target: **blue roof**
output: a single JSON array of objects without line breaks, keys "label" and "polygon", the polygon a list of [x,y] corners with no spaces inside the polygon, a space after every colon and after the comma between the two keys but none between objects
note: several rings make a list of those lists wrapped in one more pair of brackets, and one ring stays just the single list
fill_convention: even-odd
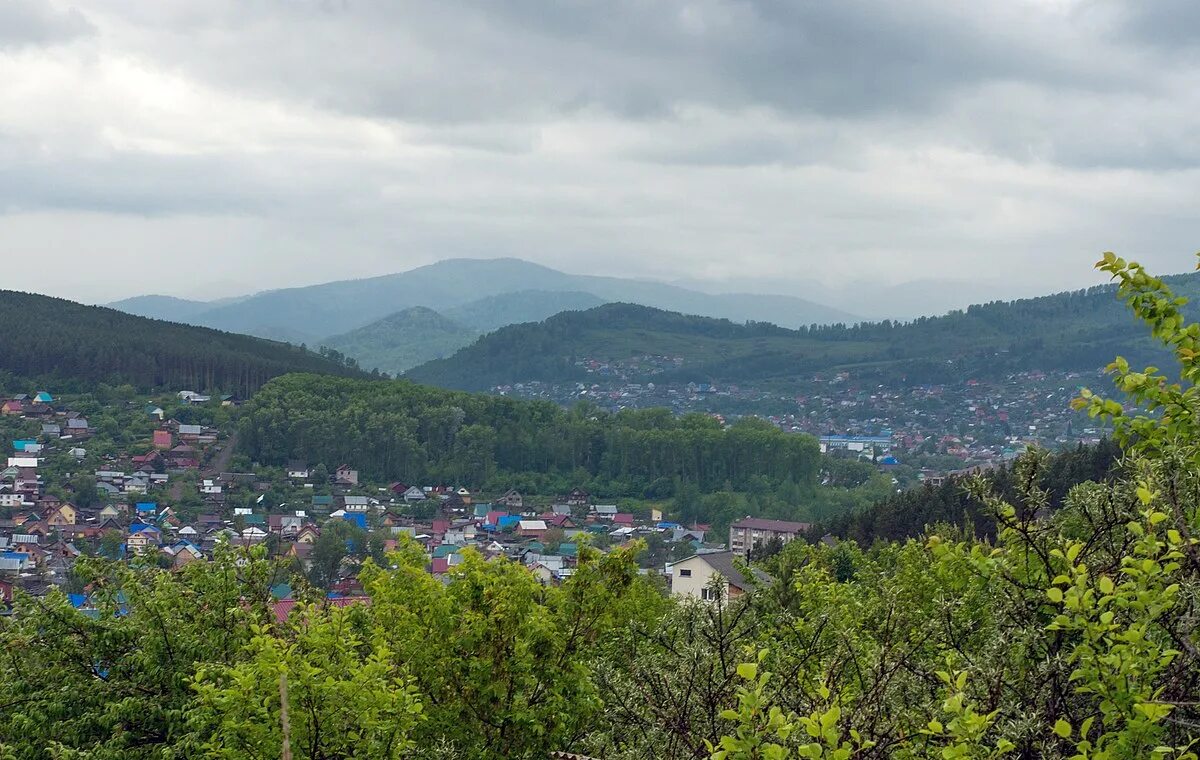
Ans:
[{"label": "blue roof", "polygon": [[348,513],[343,516],[343,519],[354,523],[359,527],[365,530],[367,527],[367,522],[366,515],[361,513]]},{"label": "blue roof", "polygon": [[67,594],[68,598],[72,606],[77,609],[82,608],[87,602],[87,596],[83,594]]},{"label": "blue roof", "polygon": [[516,525],[520,522],[520,516],[514,515],[505,515],[498,518],[497,523],[497,527],[501,529],[511,526]]},{"label": "blue roof", "polygon": [[157,526],[143,523],[132,523],[130,526],[130,533],[147,532],[153,532],[157,533],[161,532]]},{"label": "blue roof", "polygon": [[659,522],[656,527],[660,529],[673,529],[682,527],[681,525],[675,522]]},{"label": "blue roof", "polygon": [[157,512],[157,504],[152,502],[140,502],[135,505],[138,512]]},{"label": "blue roof", "polygon": [[0,552],[0,558],[7,559],[14,559],[23,561],[27,559],[26,555],[22,553],[18,552]]},{"label": "blue roof", "polygon": [[13,440],[13,447],[15,451],[25,451],[27,446],[36,446],[38,441],[31,439],[22,439],[20,440]]},{"label": "blue roof", "polygon": [[39,391],[35,397],[35,401],[45,403],[49,403],[53,402],[53,398],[51,394],[44,391]]}]

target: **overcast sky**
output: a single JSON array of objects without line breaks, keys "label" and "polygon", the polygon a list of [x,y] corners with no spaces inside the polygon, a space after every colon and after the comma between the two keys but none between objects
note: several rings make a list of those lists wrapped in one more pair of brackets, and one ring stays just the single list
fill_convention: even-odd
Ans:
[{"label": "overcast sky", "polygon": [[836,290],[916,282],[906,290],[931,302],[1040,293],[1096,282],[1089,266],[1105,248],[1138,258],[1162,272],[1190,269],[1200,236],[1200,4],[1191,0],[1124,2],[701,0],[378,0],[0,0],[0,285],[97,302],[150,291],[203,298],[403,270],[443,258],[516,256],[572,272],[686,280],[708,287],[835,296]]}]

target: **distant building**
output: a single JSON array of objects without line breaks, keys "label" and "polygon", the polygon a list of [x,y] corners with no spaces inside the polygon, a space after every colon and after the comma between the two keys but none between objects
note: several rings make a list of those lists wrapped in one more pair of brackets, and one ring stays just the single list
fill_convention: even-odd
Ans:
[{"label": "distant building", "polygon": [[752,551],[777,540],[781,543],[786,544],[811,528],[811,524],[807,523],[747,517],[730,525],[729,534],[729,550],[743,557],[748,557]]},{"label": "distant building", "polygon": [[889,453],[892,446],[892,436],[825,435],[819,438],[820,452],[827,453],[840,450],[861,453],[872,453],[877,451],[881,454]]}]

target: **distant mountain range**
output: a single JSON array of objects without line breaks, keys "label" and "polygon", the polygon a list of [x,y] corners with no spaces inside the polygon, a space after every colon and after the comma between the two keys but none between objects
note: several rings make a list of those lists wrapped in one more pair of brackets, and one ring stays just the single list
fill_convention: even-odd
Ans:
[{"label": "distant mountain range", "polygon": [[141,317],[108,308],[86,305],[47,296],[0,290],[0,323],[9,329],[0,329],[0,375],[8,374],[26,381],[42,381],[55,387],[92,390],[98,383],[127,384],[140,388],[186,388],[248,395],[273,377],[294,372],[362,376],[363,372],[296,347],[254,337]]},{"label": "distant mountain range", "polygon": [[[406,376],[418,382],[467,390],[481,390],[523,382],[597,382],[605,377],[588,371],[587,362],[607,363],[634,382],[685,382],[732,383],[796,389],[815,374],[847,369],[882,381],[937,382],[1039,369],[1096,370],[1121,353],[1135,365],[1161,361],[1164,353],[1147,338],[1148,331],[1135,322],[1109,286],[1009,302],[993,302],[938,317],[925,317],[906,323],[888,322],[794,330],[767,324],[747,324],[675,313],[633,304],[608,304],[585,311],[562,313],[538,323],[511,325],[487,335],[448,358],[431,361],[409,371]],[[1179,295],[1200,296],[1200,274],[1166,278]],[[1188,307],[1193,318],[1200,316],[1196,303]]]},{"label": "distant mountain range", "polygon": [[163,296],[142,296],[113,303],[109,306],[135,314],[271,338],[315,344],[328,336],[340,335],[410,307],[424,306],[481,331],[545,316],[569,308],[583,308],[614,301],[636,303],[674,311],[745,321],[766,321],[789,326],[857,320],[851,313],[798,298],[778,295],[711,294],[667,284],[630,279],[569,274],[518,259],[451,259],[397,274],[297,288],[265,291],[251,296],[208,304]]}]

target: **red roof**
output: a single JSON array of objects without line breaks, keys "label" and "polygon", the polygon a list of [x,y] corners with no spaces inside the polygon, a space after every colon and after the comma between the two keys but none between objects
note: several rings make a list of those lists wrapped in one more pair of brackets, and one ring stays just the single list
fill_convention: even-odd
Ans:
[{"label": "red roof", "polygon": [[434,558],[431,562],[430,574],[438,575],[447,573],[450,567],[448,558]]},{"label": "red roof", "polygon": [[[325,600],[325,606],[340,607],[346,607],[359,603],[370,605],[371,601],[370,597],[366,596],[348,596],[330,598]],[[291,611],[296,604],[296,600],[286,599],[274,602],[273,609],[277,622],[285,622],[289,616]]]},{"label": "red roof", "polygon": [[634,521],[634,516],[630,513],[619,513],[613,516],[613,521],[615,524],[632,525]]}]

